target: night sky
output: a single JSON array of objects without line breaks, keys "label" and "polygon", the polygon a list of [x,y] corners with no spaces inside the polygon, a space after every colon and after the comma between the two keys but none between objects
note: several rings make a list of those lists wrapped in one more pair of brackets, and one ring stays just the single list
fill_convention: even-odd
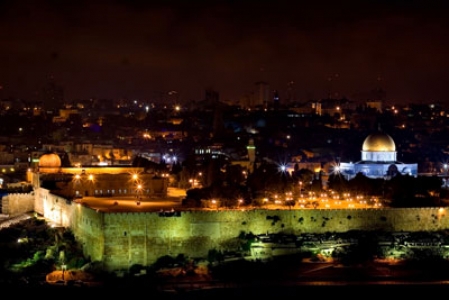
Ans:
[{"label": "night sky", "polygon": [[98,98],[163,99],[173,90],[180,101],[204,100],[204,90],[210,88],[219,92],[221,100],[235,100],[254,91],[256,81],[267,81],[271,90],[278,90],[282,98],[290,82],[297,101],[326,98],[329,94],[336,97],[358,98],[373,89],[380,88],[386,91],[388,101],[392,103],[440,102],[449,104],[449,5],[444,1],[319,1],[168,1],[88,1],[54,0],[28,1],[0,0],[0,99],[11,97],[36,101],[42,89],[51,81],[64,88],[64,100]]}]

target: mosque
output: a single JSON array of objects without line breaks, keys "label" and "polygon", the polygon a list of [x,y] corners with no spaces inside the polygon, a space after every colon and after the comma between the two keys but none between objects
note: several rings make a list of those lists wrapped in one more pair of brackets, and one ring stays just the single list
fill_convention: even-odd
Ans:
[{"label": "mosque", "polygon": [[68,199],[88,197],[101,197],[105,198],[122,197],[136,197],[140,198],[161,197],[165,197],[167,194],[169,179],[168,173],[132,166],[109,166],[63,167],[60,156],[55,153],[46,153],[40,157],[38,163],[32,166],[27,174],[27,181],[32,183],[35,191],[39,191],[41,187]]},{"label": "mosque", "polygon": [[398,174],[407,175],[416,177],[418,173],[418,167],[417,163],[405,163],[397,161],[397,155],[395,142],[388,134],[378,131],[368,136],[363,143],[361,153],[361,160],[355,163],[349,162],[340,162],[337,171],[341,174],[348,180],[355,178],[356,174],[361,173],[367,177],[374,179],[378,178],[389,179]]}]

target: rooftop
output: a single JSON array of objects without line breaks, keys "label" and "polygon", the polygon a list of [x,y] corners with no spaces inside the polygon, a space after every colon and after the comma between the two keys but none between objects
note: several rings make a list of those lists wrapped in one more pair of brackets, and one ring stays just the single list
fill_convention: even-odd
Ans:
[{"label": "rooftop", "polygon": [[134,195],[107,197],[85,197],[75,200],[76,203],[79,203],[102,212],[147,212],[168,211],[181,208],[182,200],[185,196],[185,190],[176,188],[168,188],[168,192],[166,197],[153,198],[143,197],[138,198]]}]

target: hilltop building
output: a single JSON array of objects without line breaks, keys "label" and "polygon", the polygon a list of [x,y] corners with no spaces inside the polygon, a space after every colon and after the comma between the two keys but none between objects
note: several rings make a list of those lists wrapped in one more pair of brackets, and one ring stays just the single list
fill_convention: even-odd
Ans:
[{"label": "hilltop building", "polygon": [[368,136],[363,143],[361,153],[361,160],[355,163],[349,162],[340,162],[336,170],[348,180],[355,178],[356,174],[361,173],[369,178],[380,178],[389,179],[398,174],[409,175],[416,177],[418,173],[418,167],[417,163],[404,163],[397,160],[397,154],[395,142],[388,134],[378,131]]},{"label": "hilltop building", "polygon": [[51,192],[67,199],[87,197],[124,197],[128,196],[141,198],[162,197],[166,196],[168,186],[169,178],[167,173],[162,173],[148,172],[142,167],[120,166],[105,166],[99,167],[95,166],[85,167],[62,167],[60,157],[55,153],[46,153],[40,157],[38,164],[35,170],[31,169],[28,173],[28,182],[32,182],[35,192],[40,188],[48,189]]}]

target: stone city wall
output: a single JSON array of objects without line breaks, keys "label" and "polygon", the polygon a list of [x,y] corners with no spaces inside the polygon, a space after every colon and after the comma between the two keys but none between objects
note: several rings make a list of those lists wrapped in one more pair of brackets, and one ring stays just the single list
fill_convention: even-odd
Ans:
[{"label": "stone city wall", "polygon": [[72,202],[72,215],[70,227],[72,230],[78,243],[82,246],[84,255],[94,261],[104,261],[104,247],[105,243],[104,234],[104,213],[101,213],[80,204]]},{"label": "stone city wall", "polygon": [[295,210],[272,210],[258,209],[252,210],[192,211],[178,212],[174,214],[154,212],[140,213],[101,213],[78,204],[71,206],[72,211],[70,226],[83,246],[86,255],[90,256],[92,260],[102,261],[106,270],[125,270],[134,264],[149,265],[153,263],[161,256],[183,254],[189,257],[206,257],[209,250],[214,249],[223,251],[236,249],[238,237],[242,232],[255,234],[276,233],[296,234],[309,233],[344,232],[351,230],[420,231],[435,231],[449,228],[449,217],[445,209],[430,208],[378,209],[343,209],[339,210],[317,209]]},{"label": "stone city wall", "polygon": [[[200,210],[170,212],[114,213],[105,213],[51,194],[48,190],[40,188],[36,191],[33,209],[55,225],[71,228],[78,242],[82,245],[84,254],[92,260],[103,262],[105,269],[110,271],[125,270],[134,264],[149,265],[153,263],[160,257],[166,255],[175,256],[183,254],[189,257],[206,257],[210,249],[225,251],[238,249],[238,236],[242,233],[262,234],[271,233],[299,234],[306,233],[344,232],[352,230],[381,230],[393,232],[408,231],[435,231],[449,229],[449,215],[445,208],[361,209],[340,209],[268,210],[264,209],[242,210],[222,210],[218,211]],[[10,203],[14,203],[22,211],[29,211],[27,202],[29,195],[10,197]]]},{"label": "stone city wall", "polygon": [[52,194],[46,189],[41,188],[36,191],[36,198],[34,211],[46,218],[47,222],[54,226],[59,226],[72,229],[77,241],[82,245],[85,257],[90,257],[92,261],[102,261],[104,252],[103,223],[104,214],[80,204]]},{"label": "stone city wall", "polygon": [[29,212],[33,212],[34,210],[35,198],[34,193],[12,193],[2,197],[1,202],[2,200],[1,206],[2,210],[1,213],[8,215],[11,217],[17,216],[24,213]]},{"label": "stone city wall", "polygon": [[73,216],[74,212],[72,204],[73,202],[62,197],[52,194],[46,189],[41,188],[36,191],[36,197],[34,205],[34,211],[39,214],[45,217],[49,223],[54,226],[71,227],[72,223],[77,221]]}]

